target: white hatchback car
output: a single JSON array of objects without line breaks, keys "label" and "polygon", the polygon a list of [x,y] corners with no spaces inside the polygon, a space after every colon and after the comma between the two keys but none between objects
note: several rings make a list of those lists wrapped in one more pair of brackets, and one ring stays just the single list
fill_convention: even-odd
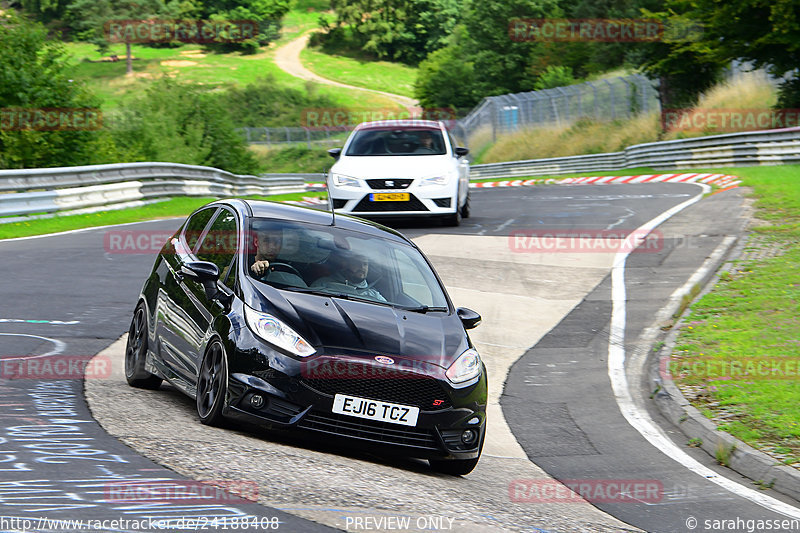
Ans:
[{"label": "white hatchback car", "polygon": [[331,169],[328,181],[329,192],[335,211],[369,218],[380,217],[404,218],[420,216],[442,218],[446,224],[456,226],[469,215],[469,164],[465,157],[469,150],[458,146],[441,121],[412,120],[387,120],[359,124],[349,136],[343,148],[327,151],[337,160]]}]

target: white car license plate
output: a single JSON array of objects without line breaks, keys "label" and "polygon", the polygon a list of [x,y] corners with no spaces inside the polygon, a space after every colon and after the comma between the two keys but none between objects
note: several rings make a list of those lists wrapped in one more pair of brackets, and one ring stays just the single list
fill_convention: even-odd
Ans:
[{"label": "white car license plate", "polygon": [[401,201],[405,202],[410,201],[410,193],[371,193],[370,196],[370,200],[374,202],[385,201]]},{"label": "white car license plate", "polygon": [[334,400],[332,411],[335,413],[362,418],[379,421],[410,426],[416,426],[419,412],[419,408],[415,407],[349,396],[340,394],[336,394]]}]

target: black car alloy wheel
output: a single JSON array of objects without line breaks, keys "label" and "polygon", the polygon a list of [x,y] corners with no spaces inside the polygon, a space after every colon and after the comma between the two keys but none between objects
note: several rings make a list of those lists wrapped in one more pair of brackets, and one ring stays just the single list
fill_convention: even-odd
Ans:
[{"label": "black car alloy wheel", "polygon": [[144,367],[147,351],[147,329],[146,310],[141,303],[136,309],[134,316],[129,329],[125,355],[125,373],[127,382],[132,386],[140,388],[153,389],[157,389],[160,385],[162,381],[160,377],[153,375],[146,371]]},{"label": "black car alloy wheel", "polygon": [[227,389],[227,364],[223,345],[219,340],[215,339],[208,348],[202,362],[197,382],[197,395],[196,399],[198,415],[203,424],[217,426],[221,424],[223,419],[222,410]]}]

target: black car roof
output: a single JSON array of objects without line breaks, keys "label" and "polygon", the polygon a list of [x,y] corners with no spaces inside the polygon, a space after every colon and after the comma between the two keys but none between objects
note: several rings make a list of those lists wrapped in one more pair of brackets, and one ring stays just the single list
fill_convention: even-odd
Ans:
[{"label": "black car roof", "polygon": [[384,238],[400,241],[407,244],[412,243],[399,232],[374,222],[342,214],[336,214],[335,219],[329,211],[260,200],[226,199],[213,202],[229,205],[237,210],[244,217],[272,218],[282,220],[287,220],[319,225],[330,226],[333,218],[335,227],[364,233]]}]

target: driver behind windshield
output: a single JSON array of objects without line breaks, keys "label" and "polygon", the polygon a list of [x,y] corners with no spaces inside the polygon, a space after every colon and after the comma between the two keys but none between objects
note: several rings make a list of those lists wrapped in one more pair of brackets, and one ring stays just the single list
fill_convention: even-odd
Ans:
[{"label": "driver behind windshield", "polygon": [[311,286],[333,291],[338,291],[377,301],[387,302],[385,298],[375,289],[369,286],[366,278],[369,270],[369,261],[367,257],[350,251],[340,251],[331,256],[331,265],[334,269],[330,276],[323,277],[315,281]]},{"label": "driver behind windshield", "polygon": [[267,282],[300,287],[307,287],[305,281],[297,274],[297,270],[289,264],[276,261],[283,244],[283,227],[273,223],[253,223],[254,240],[253,244],[256,251],[255,256],[251,256],[252,263],[249,268],[254,278]]}]

